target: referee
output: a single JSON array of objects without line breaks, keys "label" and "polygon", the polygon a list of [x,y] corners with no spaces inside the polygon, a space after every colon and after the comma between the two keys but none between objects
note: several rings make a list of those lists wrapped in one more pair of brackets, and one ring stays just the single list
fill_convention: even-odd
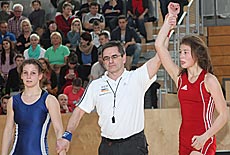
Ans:
[{"label": "referee", "polygon": [[115,41],[111,41],[102,46],[102,52],[103,64],[107,71],[105,73],[101,78],[94,80],[90,83],[77,107],[74,111],[68,123],[67,128],[61,139],[57,140],[57,153],[64,149],[68,150],[72,136],[72,132],[76,129],[82,117],[85,113],[90,113],[96,107],[99,118],[98,123],[101,129],[101,134],[102,140],[98,152],[99,155],[147,155],[148,151],[146,138],[144,134],[144,96],[146,91],[149,87],[156,79],[156,74],[161,64],[158,55],[152,58],[139,68],[134,71],[127,71],[124,67],[126,60],[126,54],[120,42]]}]

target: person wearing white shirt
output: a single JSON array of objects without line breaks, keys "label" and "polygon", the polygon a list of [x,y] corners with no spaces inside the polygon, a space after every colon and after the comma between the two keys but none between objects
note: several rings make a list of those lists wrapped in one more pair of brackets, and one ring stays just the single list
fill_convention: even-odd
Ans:
[{"label": "person wearing white shirt", "polygon": [[98,123],[101,128],[101,132],[102,140],[99,149],[99,155],[115,155],[119,149],[119,155],[126,155],[128,154],[137,155],[141,154],[146,155],[148,154],[147,142],[144,133],[144,94],[149,87],[156,79],[156,74],[161,64],[158,55],[152,58],[141,67],[134,71],[127,71],[124,66],[126,59],[126,55],[122,44],[118,41],[111,41],[102,46],[102,54],[103,64],[107,71],[105,73],[101,78],[94,80],[90,83],[78,105],[74,111],[68,123],[67,128],[61,139],[57,140],[57,152],[68,148],[72,133],[75,130],[84,114],[93,111],[95,107],[99,116],[99,120]]}]

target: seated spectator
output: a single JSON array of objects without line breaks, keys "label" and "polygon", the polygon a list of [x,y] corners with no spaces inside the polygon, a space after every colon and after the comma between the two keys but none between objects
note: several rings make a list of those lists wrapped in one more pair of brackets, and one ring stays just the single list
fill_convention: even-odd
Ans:
[{"label": "seated spectator", "polygon": [[153,82],[146,92],[145,94],[144,101],[144,108],[147,109],[157,109],[158,107],[157,103],[158,103],[157,91],[160,87],[161,85],[157,82]]},{"label": "seated spectator", "polygon": [[111,31],[115,28],[116,28],[118,21],[117,23],[118,16],[122,14],[123,8],[123,4],[122,0],[110,0],[106,2],[105,2],[102,8],[102,12],[105,18],[105,24],[107,28],[108,26]]},{"label": "seated spectator", "polygon": [[29,20],[27,19],[23,20],[22,20],[20,25],[21,31],[22,29],[22,33],[17,39],[17,44],[16,42],[17,51],[22,54],[24,53],[24,51],[30,47],[30,36],[32,33],[32,26]]},{"label": "seated spectator", "polygon": [[45,27],[37,27],[34,32],[34,33],[38,34],[39,38],[40,36],[40,39],[45,31]]},{"label": "seated spectator", "polygon": [[11,41],[8,39],[4,39],[3,41],[3,45],[1,54],[0,65],[0,72],[2,76],[6,81],[7,79],[9,70],[10,70],[16,66],[15,61],[14,63],[14,58],[16,55],[16,53],[14,49],[13,50],[13,45]]},{"label": "seated spectator", "polygon": [[141,35],[147,40],[147,36],[146,32],[145,25],[144,23],[148,21],[148,9],[149,11],[148,4],[148,0],[128,0],[127,5],[128,23],[128,25],[132,27],[137,28]]},{"label": "seated spectator", "polygon": [[102,30],[100,26],[100,22],[96,20],[93,22],[93,31],[91,32],[90,33],[92,37],[92,41],[94,45],[98,48],[100,45],[99,38],[99,34],[103,32],[107,33],[109,37],[110,40],[110,32],[106,30]]},{"label": "seated spectator", "polygon": [[20,29],[21,21],[25,20],[23,19],[27,19],[26,17],[22,16],[23,8],[24,7],[20,4],[14,4],[13,7],[13,12],[14,16],[9,19],[8,22],[8,31],[14,34],[15,34],[16,38],[16,39],[21,35],[22,31],[21,27]]},{"label": "seated spectator", "polygon": [[7,38],[8,39],[14,43],[15,45],[16,41],[16,38],[14,34],[12,33],[7,31],[7,29],[8,25],[6,21],[0,21],[0,50],[2,50],[2,43],[3,39]]},{"label": "seated spectator", "polygon": [[77,46],[79,45],[80,41],[80,37],[82,33],[82,24],[79,18],[76,18],[72,21],[71,26],[71,32],[70,30],[67,34],[68,41],[70,42],[70,49],[75,51]]},{"label": "seated spectator", "polygon": [[72,84],[73,79],[77,78],[78,76],[79,78],[79,71],[80,67],[78,63],[78,59],[76,54],[72,52],[71,52],[69,56],[68,55],[67,64],[62,67],[61,67],[59,79],[60,84],[60,88],[61,88],[59,92],[60,93],[62,93],[65,87]]},{"label": "seated spectator", "polygon": [[29,15],[28,17],[31,23],[32,27],[34,31],[39,27],[41,28],[44,27],[45,21],[45,10],[43,9],[41,9],[41,1],[39,0],[33,0],[32,2],[32,6],[33,10]]},{"label": "seated spectator", "polygon": [[61,66],[65,65],[67,61],[67,58],[70,53],[70,52],[67,46],[62,45],[62,37],[60,33],[58,32],[53,32],[50,37],[51,39],[52,46],[46,50],[45,54],[45,58],[49,61],[52,67],[54,67],[55,64],[56,66],[56,71],[55,69],[56,74],[59,74]]},{"label": "seated spectator", "polygon": [[23,83],[19,75],[20,67],[24,60],[24,58],[21,54],[17,54],[14,59],[15,61],[16,67],[12,69],[9,71],[7,80],[5,89],[5,93],[11,96],[15,95],[19,93],[24,88]]},{"label": "seated spectator", "polygon": [[42,64],[43,72],[43,77],[41,81],[41,88],[45,89],[46,90],[51,94],[55,96],[57,95],[58,89],[57,76],[53,69],[51,67],[47,59],[43,58],[39,58],[39,62]]},{"label": "seated spectator", "polygon": [[101,29],[103,29],[105,28],[105,19],[103,15],[99,13],[98,14],[99,4],[95,2],[91,2],[89,8],[90,12],[84,15],[82,21],[83,27],[85,30],[90,32],[93,31],[93,23],[96,19],[97,20],[101,23],[100,24]]},{"label": "seated spectator", "polygon": [[[78,18],[82,20],[82,19],[84,16],[86,14],[90,12],[89,7],[90,7],[90,3],[96,0],[87,0],[87,2],[82,4],[80,7],[79,11],[75,14]],[[98,13],[100,13],[100,9],[101,9],[99,4]]]},{"label": "seated spectator", "polygon": [[63,12],[62,8],[64,3],[67,2],[71,4],[73,9],[72,10],[72,15],[76,15],[74,14],[78,12],[80,8],[80,4],[79,1],[75,0],[64,0],[62,1],[58,4],[56,12],[57,12],[57,15],[63,13]]},{"label": "seated spectator", "polygon": [[123,43],[126,50],[126,63],[125,65],[127,70],[129,70],[132,68],[136,68],[137,64],[138,64],[139,58],[141,51],[141,44],[140,46],[141,40],[139,36],[135,30],[131,27],[128,26],[127,18],[123,15],[122,15],[118,17],[118,27],[112,31],[111,36],[111,40],[115,40],[120,41]]},{"label": "seated spectator", "polygon": [[89,76],[91,68],[94,63],[98,61],[98,54],[97,56],[98,51],[96,46],[92,44],[92,38],[89,32],[83,32],[81,36],[80,46],[79,44],[78,48],[77,46],[76,53],[78,57],[78,61],[80,65],[82,65],[83,72],[82,70],[81,75],[81,77],[83,81],[84,86],[87,85],[87,84],[89,80],[88,76]]},{"label": "seated spectator", "polygon": [[43,58],[45,54],[46,50],[41,47],[40,46],[39,42],[40,38],[37,34],[33,33],[35,34],[31,34],[30,39],[30,47],[24,51],[24,55],[25,59],[33,59],[31,58],[36,59]]},{"label": "seated spectator", "polygon": [[[53,32],[59,32],[61,34],[62,38],[64,38],[63,34],[57,29],[57,23],[56,25],[55,21],[54,21],[50,20],[52,21],[47,22],[47,28],[44,33],[43,32],[41,39],[40,37],[40,42],[41,46],[45,49],[47,49],[52,46],[51,42],[51,38],[50,37]],[[62,44],[64,45],[66,43],[65,39],[62,39]]]},{"label": "seated spectator", "polygon": [[62,10],[63,10],[62,14],[56,16],[55,19],[56,25],[57,23],[58,30],[60,30],[63,34],[65,38],[67,37],[67,33],[69,32],[71,28],[71,24],[73,20],[76,17],[72,16],[71,10],[72,12],[72,5],[70,3],[66,2],[63,5]]},{"label": "seated spectator", "polygon": [[93,65],[91,69],[90,77],[90,81],[94,80],[100,77],[104,74],[105,70],[104,65],[103,67],[102,51],[102,47],[105,43],[109,42],[109,37],[107,33],[105,32],[103,32],[99,34],[99,37],[100,45],[98,49],[98,61],[94,64]]},{"label": "seated spectator", "polygon": [[11,96],[7,95],[6,95],[1,98],[1,102],[0,115],[6,115],[7,113],[7,106],[8,100],[9,100]]},{"label": "seated spectator", "polygon": [[63,113],[68,113],[73,111],[71,107],[68,106],[68,96],[65,94],[62,94],[58,95],[58,101],[60,105],[60,112]]},{"label": "seated spectator", "polygon": [[77,104],[82,96],[84,92],[84,88],[82,86],[82,82],[81,78],[76,78],[72,81],[72,85],[70,85],[65,88],[63,93],[67,95],[68,97],[68,107],[69,105],[72,109],[73,111],[74,109],[77,105]]},{"label": "seated spectator", "polygon": [[10,18],[12,16],[10,10],[9,12],[9,7],[10,3],[7,1],[2,1],[1,4],[0,19],[0,21],[4,21],[7,22]]}]

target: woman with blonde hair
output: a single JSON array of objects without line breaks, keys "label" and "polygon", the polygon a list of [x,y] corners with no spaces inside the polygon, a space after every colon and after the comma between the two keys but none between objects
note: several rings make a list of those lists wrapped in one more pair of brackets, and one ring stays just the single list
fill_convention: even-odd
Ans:
[{"label": "woman with blonde hair", "polygon": [[62,44],[62,37],[60,33],[58,32],[52,32],[50,36],[51,40],[52,46],[47,49],[45,53],[45,58],[49,60],[50,63],[53,68],[58,67],[55,70],[58,75],[59,73],[61,65],[62,66],[66,64],[67,60],[67,58],[70,53],[69,48],[63,45]]},{"label": "woman with blonde hair", "polygon": [[27,50],[30,46],[30,36],[32,32],[32,26],[29,20],[28,19],[24,19],[20,24],[20,29],[21,27],[22,34],[18,37],[16,45],[17,49],[19,52],[19,53],[23,54],[26,48]]},{"label": "woman with blonde hair", "polygon": [[80,41],[80,37],[82,33],[82,24],[79,18],[75,18],[72,22],[71,25],[71,29],[67,34],[68,41],[70,42],[70,49],[76,50],[76,47],[79,45]]}]

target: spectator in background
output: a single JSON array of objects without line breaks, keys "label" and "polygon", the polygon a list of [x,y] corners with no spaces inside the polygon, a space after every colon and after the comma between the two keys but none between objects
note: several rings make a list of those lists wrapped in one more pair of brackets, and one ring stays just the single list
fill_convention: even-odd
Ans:
[{"label": "spectator in background", "polygon": [[16,53],[14,49],[13,48],[13,43],[8,39],[4,39],[3,41],[3,45],[1,54],[0,63],[0,72],[2,76],[5,80],[7,79],[9,70],[10,70],[16,66],[15,61],[14,63],[14,58],[16,55]]},{"label": "spectator in background", "polygon": [[24,58],[21,54],[17,54],[14,59],[15,61],[16,67],[12,69],[9,71],[7,80],[6,85],[5,93],[11,96],[18,94],[23,88],[23,83],[19,75],[20,67],[24,60]]},{"label": "spectator in background", "polygon": [[41,1],[39,0],[33,0],[32,3],[33,12],[30,13],[28,17],[32,25],[33,30],[35,31],[38,27],[43,28],[45,23],[45,10],[41,9]]},{"label": "spectator in background", "polygon": [[[57,29],[57,23],[56,25],[55,21],[50,20],[52,21],[47,22],[47,28],[44,33],[43,33],[41,38],[40,41],[41,46],[45,49],[47,49],[52,46],[51,41],[50,34],[51,36],[52,32],[59,32],[61,34],[62,38],[64,38],[63,34]],[[66,41],[62,39],[62,44],[65,44]]]},{"label": "spectator in background", "polygon": [[22,54],[23,54],[25,50],[29,48],[31,44],[30,43],[30,36],[32,32],[32,26],[29,20],[30,19],[25,19],[21,21],[20,26],[20,27],[22,31],[21,31],[22,33],[17,39],[16,47],[18,52]]},{"label": "spectator in background", "polygon": [[45,54],[46,50],[41,47],[40,48],[39,40],[40,42],[40,38],[37,34],[33,33],[35,34],[31,34],[30,37],[30,47],[24,51],[24,55],[25,59],[29,59],[33,58],[36,59],[43,58]]},{"label": "spectator in background", "polygon": [[148,0],[128,0],[127,5],[128,22],[129,26],[136,28],[137,28],[141,35],[147,40],[147,36],[146,32],[145,25],[144,23],[148,21]]},{"label": "spectator in background", "polygon": [[23,16],[22,17],[23,7],[21,4],[14,4],[13,7],[13,12],[14,16],[9,19],[8,22],[8,28],[9,32],[14,33],[17,39],[21,34],[22,32],[21,26],[20,28],[21,22],[22,21],[27,18]]},{"label": "spectator in background", "polygon": [[82,86],[82,82],[81,78],[75,78],[74,80],[73,78],[72,85],[70,85],[65,88],[63,93],[67,95],[68,97],[68,107],[71,107],[72,111],[74,110],[77,105],[77,104],[82,96],[84,92],[84,88]]},{"label": "spectator in background", "polygon": [[105,18],[105,24],[107,28],[108,26],[111,31],[119,24],[117,24],[118,16],[122,14],[123,8],[123,4],[122,0],[110,0],[106,2],[105,2],[102,8],[102,12]]},{"label": "spectator in background", "polygon": [[93,65],[91,69],[90,77],[90,81],[94,80],[100,77],[104,74],[105,70],[104,65],[103,67],[102,51],[101,52],[102,48],[102,47],[104,44],[109,42],[109,37],[107,33],[105,32],[103,32],[99,34],[99,37],[100,45],[98,49],[98,61],[94,64]]},{"label": "spectator in background", "polygon": [[73,52],[72,51],[68,57],[67,62],[67,64],[62,67],[61,67],[59,79],[60,83],[60,89],[59,93],[62,93],[65,87],[72,84],[73,79],[77,78],[78,76],[79,78],[80,67],[78,63],[78,59],[76,54]]},{"label": "spectator in background", "polygon": [[72,112],[72,111],[71,107],[68,107],[68,96],[65,94],[61,94],[59,95],[58,96],[58,101],[60,105],[60,112],[63,113],[67,113]]},{"label": "spectator in background", "polygon": [[0,21],[4,21],[7,22],[11,16],[11,14],[9,10],[9,4],[11,4],[7,1],[2,1],[1,4],[0,19]]},{"label": "spectator in background", "polygon": [[62,8],[64,3],[67,2],[71,4],[72,6],[72,15],[76,15],[74,14],[79,11],[80,7],[80,5],[79,1],[75,0],[64,0],[62,1],[58,4],[56,12],[59,14],[63,13],[63,12]]},{"label": "spectator in background", "polygon": [[70,53],[69,48],[63,45],[62,44],[62,37],[60,33],[58,32],[53,32],[50,37],[51,39],[52,46],[47,49],[45,53],[45,58],[48,59],[48,60],[53,68],[55,68],[56,75],[57,74],[59,74],[60,70],[61,67],[66,64],[67,60],[67,58]]},{"label": "spectator in background", "polygon": [[97,20],[101,23],[100,24],[101,29],[103,29],[105,28],[105,19],[103,15],[99,13],[98,12],[99,8],[99,4],[96,2],[91,2],[89,8],[90,12],[84,15],[83,19],[82,20],[83,27],[85,30],[90,32],[93,31],[93,23],[96,19]]},{"label": "spectator in background", "polygon": [[[87,2],[82,4],[80,7],[79,12],[77,12],[76,16],[80,19],[82,20],[83,16],[87,13],[90,12],[89,7],[90,7],[90,3],[96,0],[87,0]],[[98,13],[100,12],[100,6],[99,4]]]},{"label": "spectator in background", "polygon": [[84,87],[87,83],[88,83],[89,79],[88,77],[90,73],[91,68],[94,63],[98,61],[98,54],[97,56],[98,51],[96,46],[92,44],[92,38],[89,32],[83,32],[81,36],[81,41],[79,46],[77,47],[76,52],[76,53],[78,57],[78,61],[81,66],[82,64],[83,71],[85,72],[81,72],[81,75],[83,82]]},{"label": "spectator in background", "polygon": [[14,34],[10,32],[7,31],[7,27],[8,25],[6,21],[0,21],[0,51],[2,48],[2,43],[3,39],[7,38],[7,39],[11,40],[15,45],[16,42],[16,38]]},{"label": "spectator in background", "polygon": [[41,81],[41,88],[45,89],[46,90],[51,94],[56,96],[58,91],[57,76],[53,69],[51,67],[47,59],[43,58],[39,58],[39,62],[41,63],[43,70],[43,77]]},{"label": "spectator in background", "polygon": [[139,60],[139,58],[141,51],[141,44],[140,46],[141,40],[139,36],[135,30],[131,27],[127,25],[128,23],[127,18],[123,15],[122,15],[118,17],[118,27],[112,31],[111,36],[111,40],[115,40],[120,41],[122,42],[125,48],[126,52],[126,62],[125,66],[127,70],[130,70],[132,68],[136,68]]},{"label": "spectator in background", "polygon": [[55,19],[58,29],[59,30],[63,33],[64,37],[67,37],[67,33],[71,30],[71,24],[73,20],[76,17],[72,16],[72,7],[71,3],[67,2],[65,2],[62,7],[63,12],[62,13],[62,14],[56,16]]},{"label": "spectator in background", "polygon": [[110,32],[106,30],[102,30],[100,26],[100,22],[96,20],[93,22],[93,31],[91,32],[90,33],[92,37],[92,41],[94,45],[98,48],[100,45],[99,38],[99,34],[103,32],[107,33],[109,37],[110,40]]},{"label": "spectator in background", "polygon": [[4,95],[6,96],[1,97],[1,102],[0,115],[6,115],[7,113],[7,106],[8,100],[9,100],[11,96],[7,95]]},{"label": "spectator in background", "polygon": [[71,24],[71,29],[67,34],[67,38],[70,43],[70,49],[75,51],[77,46],[79,45],[80,41],[80,37],[82,33],[82,24],[79,18],[75,18],[75,20],[74,18]]}]

